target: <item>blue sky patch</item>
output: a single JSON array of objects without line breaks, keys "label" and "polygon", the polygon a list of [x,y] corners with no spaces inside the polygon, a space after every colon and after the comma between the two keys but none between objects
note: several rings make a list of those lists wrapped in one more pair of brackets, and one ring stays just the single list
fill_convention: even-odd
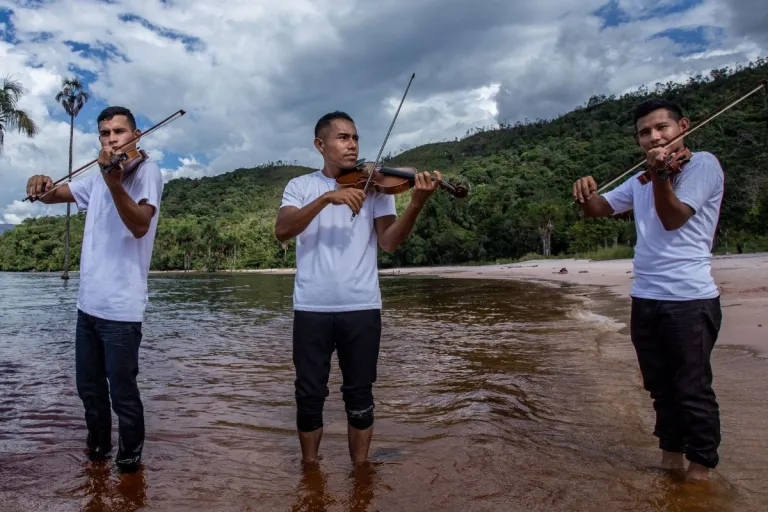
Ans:
[{"label": "blue sky patch", "polygon": [[617,26],[630,21],[630,17],[628,13],[619,6],[617,0],[613,0],[603,5],[592,13],[594,15],[602,20],[601,29],[609,27]]},{"label": "blue sky patch", "polygon": [[617,26],[635,21],[657,18],[673,14],[685,12],[703,3],[705,0],[680,0],[675,2],[663,4],[634,18],[625,10],[620,6],[618,0],[611,0],[591,13],[602,20],[601,29]]},{"label": "blue sky patch", "polygon": [[64,44],[71,48],[73,52],[79,54],[85,58],[94,60],[121,59],[126,62],[130,62],[129,58],[118,50],[117,47],[110,43],[101,43],[98,45],[94,45],[65,39]]},{"label": "blue sky patch", "polygon": [[12,22],[11,18],[14,12],[6,8],[0,7],[0,39],[11,44],[16,44],[20,41],[15,36],[15,28]]},{"label": "blue sky patch", "polygon": [[156,26],[144,18],[134,14],[121,14],[118,18],[125,23],[135,22],[163,37],[176,41],[181,41],[184,45],[186,50],[189,52],[203,51],[206,45],[199,38],[187,35],[181,32]]},{"label": "blue sky patch", "polygon": [[668,38],[677,44],[680,48],[676,55],[682,56],[705,51],[711,44],[713,39],[718,39],[723,35],[723,31],[720,27],[704,26],[700,26],[692,28],[675,28],[664,30],[653,35],[648,39]]}]

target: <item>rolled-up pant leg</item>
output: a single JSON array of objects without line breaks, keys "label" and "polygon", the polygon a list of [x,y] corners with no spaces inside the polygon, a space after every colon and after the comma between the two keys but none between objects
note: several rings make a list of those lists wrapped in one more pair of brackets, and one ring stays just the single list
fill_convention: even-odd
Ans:
[{"label": "rolled-up pant leg", "polygon": [[380,347],[381,329],[381,311],[377,309],[344,313],[337,316],[335,326],[335,334],[339,363],[343,379],[341,388],[349,425],[360,430],[368,429],[373,423],[374,419],[373,411],[374,405],[372,389],[377,377],[377,364]]},{"label": "rolled-up pant leg", "polygon": [[297,407],[296,419],[297,429],[301,432],[311,432],[323,427],[323,409],[325,400],[329,394],[328,385],[331,358],[334,348],[333,326],[334,322],[334,313],[300,311],[294,312],[293,335],[293,360],[295,368],[295,399]]}]

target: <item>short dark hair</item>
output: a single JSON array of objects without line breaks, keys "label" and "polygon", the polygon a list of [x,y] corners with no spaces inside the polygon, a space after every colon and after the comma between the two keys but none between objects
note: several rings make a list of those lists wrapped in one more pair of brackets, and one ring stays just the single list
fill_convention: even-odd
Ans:
[{"label": "short dark hair", "polygon": [[354,120],[346,113],[341,111],[335,111],[326,114],[319,119],[316,124],[314,131],[315,137],[319,137],[321,132],[322,131],[329,126],[334,119],[346,119],[354,124]]},{"label": "short dark hair", "polygon": [[655,98],[643,101],[635,107],[633,117],[633,124],[636,128],[638,120],[656,110],[661,109],[666,109],[677,122],[684,117],[681,107],[675,103],[662,99]]},{"label": "short dark hair", "polygon": [[135,118],[129,109],[119,106],[111,106],[106,108],[101,112],[97,118],[97,127],[102,121],[111,119],[117,115],[121,115],[126,116],[128,120],[132,130],[136,130],[136,123]]}]

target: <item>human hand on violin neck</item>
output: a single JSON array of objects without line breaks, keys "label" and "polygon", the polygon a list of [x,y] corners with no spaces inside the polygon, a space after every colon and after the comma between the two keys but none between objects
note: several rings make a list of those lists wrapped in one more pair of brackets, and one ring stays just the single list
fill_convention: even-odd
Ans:
[{"label": "human hand on violin neck", "polygon": [[115,187],[122,186],[122,180],[124,168],[122,162],[117,162],[116,164],[112,164],[111,157],[119,155],[110,147],[103,147],[100,152],[98,158],[98,164],[102,170],[101,173],[108,187],[111,189]]},{"label": "human hand on violin neck", "polygon": [[651,170],[654,175],[661,169],[663,169],[665,165],[665,159],[670,152],[669,150],[662,147],[651,148],[647,153],[647,166],[649,170]]},{"label": "human hand on violin neck", "polygon": [[441,172],[436,170],[434,172],[434,179],[428,171],[416,173],[414,178],[415,182],[414,187],[412,188],[411,203],[415,206],[422,208],[428,198],[437,188],[442,180]]}]

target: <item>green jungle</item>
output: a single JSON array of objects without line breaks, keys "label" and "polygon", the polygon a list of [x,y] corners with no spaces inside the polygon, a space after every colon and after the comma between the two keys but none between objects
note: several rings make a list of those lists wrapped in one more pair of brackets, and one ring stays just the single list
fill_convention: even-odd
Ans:
[{"label": "green jungle", "polygon": [[[541,257],[632,258],[636,234],[631,214],[605,219],[584,219],[580,208],[572,203],[572,183],[580,177],[592,175],[600,187],[644,158],[634,139],[631,110],[639,102],[654,95],[679,102],[694,126],[711,112],[768,79],[768,60],[761,58],[745,66],[712,70],[708,75],[691,77],[687,83],[658,83],[621,96],[593,96],[582,106],[558,118],[475,129],[459,140],[427,144],[384,159],[388,166],[410,166],[422,170],[441,170],[450,181],[471,185],[467,199],[455,199],[438,189],[427,203],[408,241],[392,253],[379,252],[380,267],[510,262]],[[294,240],[284,245],[274,237],[274,223],[284,187],[290,178],[315,170],[278,161],[202,179],[177,178],[166,183],[151,269],[208,271],[292,267],[295,262]],[[764,89],[743,101],[685,139],[692,151],[710,151],[720,159],[726,175],[725,195],[713,253],[768,251],[768,100]],[[0,235],[0,271],[53,271],[63,269],[65,216],[33,218]],[[78,270],[85,214],[80,212],[71,217],[71,270]],[[397,195],[398,212],[406,208],[411,192]]]}]

